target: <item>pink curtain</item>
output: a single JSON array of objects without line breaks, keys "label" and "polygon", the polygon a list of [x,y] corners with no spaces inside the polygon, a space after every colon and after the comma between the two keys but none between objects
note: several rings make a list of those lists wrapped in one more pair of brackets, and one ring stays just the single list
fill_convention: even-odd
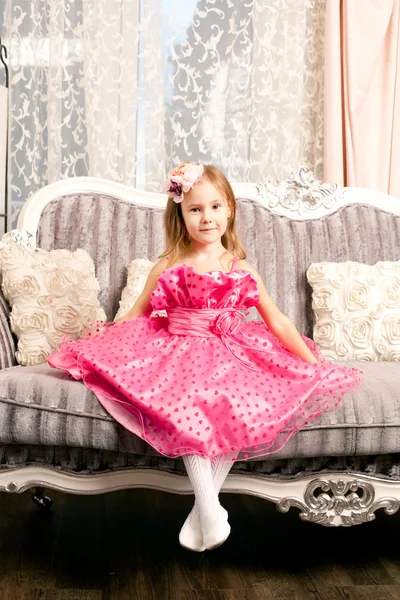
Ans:
[{"label": "pink curtain", "polygon": [[350,186],[358,186],[376,189],[400,197],[400,0],[327,0],[325,39],[325,59],[324,126],[325,130],[324,153],[324,180]]}]

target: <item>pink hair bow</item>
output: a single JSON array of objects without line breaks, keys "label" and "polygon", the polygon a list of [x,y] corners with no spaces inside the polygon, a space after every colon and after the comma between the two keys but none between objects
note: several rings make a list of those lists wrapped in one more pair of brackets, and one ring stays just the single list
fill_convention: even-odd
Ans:
[{"label": "pink hair bow", "polygon": [[192,188],[195,183],[201,179],[204,171],[204,166],[200,163],[195,163],[190,161],[188,162],[182,162],[170,172],[163,186],[163,192],[168,194],[168,196],[173,198],[176,203],[182,202],[183,198],[183,193],[187,193]]}]

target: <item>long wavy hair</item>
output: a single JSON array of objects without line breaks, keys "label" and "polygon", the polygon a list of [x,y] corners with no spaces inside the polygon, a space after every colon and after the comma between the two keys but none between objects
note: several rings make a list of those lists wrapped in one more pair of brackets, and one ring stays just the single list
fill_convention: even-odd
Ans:
[{"label": "long wavy hair", "polygon": [[[230,216],[228,219],[227,228],[221,239],[221,243],[226,250],[232,252],[241,259],[246,259],[246,254],[244,248],[238,236],[236,228],[236,200],[231,185],[224,175],[219,169],[212,165],[204,165],[204,171],[201,181],[207,180],[222,193],[228,204],[230,211]],[[183,217],[180,203],[176,203],[172,198],[168,198],[167,204],[164,216],[164,224],[166,240],[166,249],[158,258],[169,257],[171,266],[187,253],[191,243],[191,239],[187,231]]]}]

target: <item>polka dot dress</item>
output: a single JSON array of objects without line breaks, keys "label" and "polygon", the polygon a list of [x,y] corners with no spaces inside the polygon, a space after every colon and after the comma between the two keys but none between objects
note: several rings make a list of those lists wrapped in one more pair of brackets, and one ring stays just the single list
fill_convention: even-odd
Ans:
[{"label": "polka dot dress", "polygon": [[236,460],[245,460],[263,456],[277,451],[300,429],[325,412],[336,408],[346,393],[356,388],[362,381],[363,372],[357,369],[336,365],[325,360],[312,340],[302,335],[304,341],[319,361],[315,364],[307,363],[285,348],[263,322],[243,321],[244,311],[260,302],[257,282],[250,272],[238,268],[236,259],[231,272],[211,271],[200,275],[189,265],[177,265],[166,270],[160,277],[151,297],[153,311],[165,310],[168,317],[145,315],[120,323],[98,322],[97,330],[75,341],[64,336],[58,352],[46,357],[50,366],[62,369],[91,389],[104,407],[119,423],[143,439],[163,455],[177,457],[186,454],[197,454],[211,458],[235,450],[239,451]]}]

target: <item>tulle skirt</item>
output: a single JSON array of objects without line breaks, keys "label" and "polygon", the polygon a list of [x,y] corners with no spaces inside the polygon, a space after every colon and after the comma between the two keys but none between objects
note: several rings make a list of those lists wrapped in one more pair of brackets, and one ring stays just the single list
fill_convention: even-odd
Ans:
[{"label": "tulle skirt", "polygon": [[84,383],[95,395],[109,414],[130,431],[144,440],[162,454],[169,457],[197,454],[211,458],[237,450],[236,461],[261,457],[278,451],[299,431],[326,412],[337,408],[346,394],[359,386],[363,378],[363,371],[354,368],[336,365],[325,360],[315,343],[308,336],[301,337],[319,362],[315,364],[305,362],[285,348],[263,322],[238,322],[226,328],[224,318],[220,319],[219,329],[207,334],[189,328],[189,335],[166,318],[143,315],[120,323],[100,322],[82,338],[74,341],[65,336],[57,352],[47,357],[49,365],[63,370]]}]

